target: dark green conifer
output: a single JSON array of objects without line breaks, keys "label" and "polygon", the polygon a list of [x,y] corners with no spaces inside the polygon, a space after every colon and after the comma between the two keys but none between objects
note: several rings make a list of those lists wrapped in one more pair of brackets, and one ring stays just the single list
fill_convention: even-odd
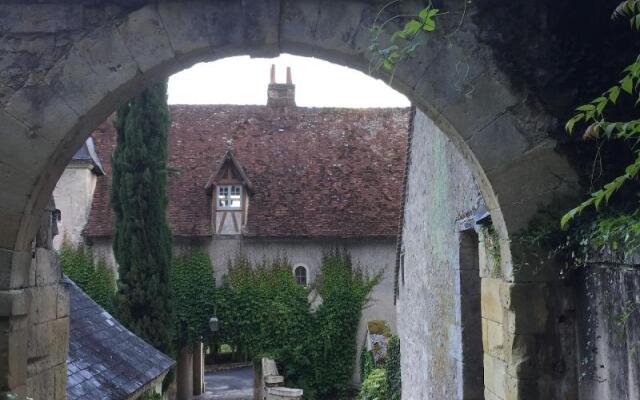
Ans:
[{"label": "dark green conifer", "polygon": [[172,255],[171,234],[165,218],[167,203],[166,189],[167,177],[167,143],[169,124],[169,115],[165,82],[153,85],[121,106],[118,110],[114,124],[117,132],[117,146],[112,156],[113,178],[111,201],[115,215],[114,252],[119,268],[118,293],[116,299],[116,314],[124,325],[156,347],[167,353],[171,351],[173,320],[169,282],[169,271]]}]

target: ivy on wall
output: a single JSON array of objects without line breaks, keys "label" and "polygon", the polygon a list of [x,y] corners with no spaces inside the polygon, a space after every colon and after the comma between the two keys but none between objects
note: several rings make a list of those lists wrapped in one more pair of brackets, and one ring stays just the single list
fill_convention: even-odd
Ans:
[{"label": "ivy on wall", "polygon": [[209,319],[214,313],[215,281],[213,267],[209,256],[203,251],[199,249],[191,249],[184,254],[174,258],[169,271],[169,278],[170,288],[172,292],[174,308],[175,338],[176,345],[178,349],[194,344],[209,333]]},{"label": "ivy on wall", "polygon": [[[356,334],[362,310],[373,287],[379,282],[380,276],[368,277],[358,268],[352,265],[349,255],[338,251],[334,251],[323,256],[320,274],[312,287],[303,286],[296,283],[292,273],[292,266],[286,258],[280,258],[254,265],[241,255],[229,264],[229,272],[215,295],[221,329],[219,334],[221,340],[247,353],[250,358],[265,356],[275,359],[289,385],[303,388],[307,399],[347,398],[356,357]],[[309,305],[309,295],[312,290],[322,297],[322,304],[313,312]]]},{"label": "ivy on wall", "polygon": [[360,400],[401,400],[401,387],[400,340],[398,336],[390,336],[388,341],[386,357],[376,362],[372,351],[363,348],[361,354],[361,376],[362,384],[358,398]]},{"label": "ivy on wall", "polygon": [[59,255],[62,271],[82,289],[86,294],[107,311],[112,313],[114,306],[114,297],[116,289],[116,284],[115,275],[103,260],[94,265],[92,254],[82,246],[75,246],[66,241],[62,245]]}]

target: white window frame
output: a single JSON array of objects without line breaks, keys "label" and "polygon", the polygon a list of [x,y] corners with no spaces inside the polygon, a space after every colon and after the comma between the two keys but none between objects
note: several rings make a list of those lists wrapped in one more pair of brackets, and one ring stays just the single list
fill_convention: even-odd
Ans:
[{"label": "white window frame", "polygon": [[[242,210],[243,198],[243,189],[242,185],[236,184],[230,185],[218,185],[216,189],[216,201],[217,209],[222,210]],[[232,206],[232,194],[233,188],[239,188],[239,195],[240,197],[238,206]],[[227,192],[225,196],[225,200],[227,205],[220,205],[221,197],[221,192],[223,189],[227,189]]]},{"label": "white window frame", "polygon": [[309,268],[304,264],[295,264],[293,268],[293,275],[296,283],[302,285],[304,284],[299,283],[296,274],[296,270],[297,272],[298,268],[303,268],[305,271],[305,277],[306,283],[305,281],[304,286],[308,286],[309,285],[310,277]]}]

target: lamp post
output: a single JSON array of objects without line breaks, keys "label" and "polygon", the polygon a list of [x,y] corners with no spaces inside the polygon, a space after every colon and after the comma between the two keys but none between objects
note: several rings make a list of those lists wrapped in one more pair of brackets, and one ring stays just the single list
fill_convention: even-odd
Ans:
[{"label": "lamp post", "polygon": [[210,331],[215,333],[216,332],[219,330],[219,321],[217,317],[215,315],[211,317],[209,321],[209,325]]}]

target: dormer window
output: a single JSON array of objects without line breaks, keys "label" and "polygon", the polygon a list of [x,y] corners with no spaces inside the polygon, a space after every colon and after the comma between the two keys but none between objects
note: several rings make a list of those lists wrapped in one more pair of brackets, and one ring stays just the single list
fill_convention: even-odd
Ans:
[{"label": "dormer window", "polygon": [[219,185],[218,188],[218,209],[223,210],[240,210],[242,207],[242,185]]}]

